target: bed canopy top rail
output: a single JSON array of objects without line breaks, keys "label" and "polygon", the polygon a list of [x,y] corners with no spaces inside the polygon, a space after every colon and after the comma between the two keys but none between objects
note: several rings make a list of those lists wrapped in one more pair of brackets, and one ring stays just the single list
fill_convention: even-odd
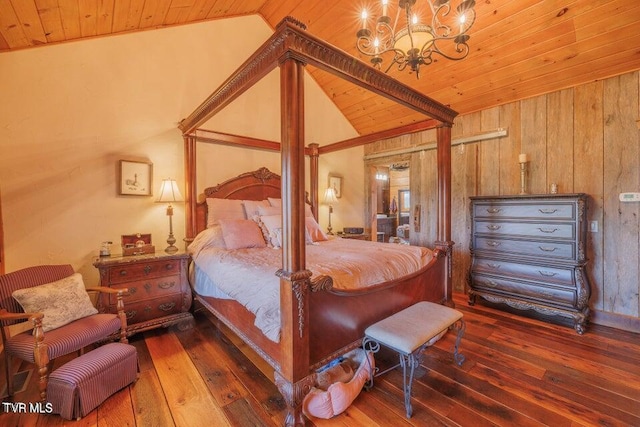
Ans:
[{"label": "bed canopy top rail", "polygon": [[278,24],[273,35],[250,57],[192,113],[179,123],[179,129],[185,134],[190,134],[275,68],[285,57],[294,58],[303,63],[315,66],[364,88],[444,123],[452,124],[457,112],[366,64],[343,51],[305,32],[306,26],[293,18],[287,17]]}]

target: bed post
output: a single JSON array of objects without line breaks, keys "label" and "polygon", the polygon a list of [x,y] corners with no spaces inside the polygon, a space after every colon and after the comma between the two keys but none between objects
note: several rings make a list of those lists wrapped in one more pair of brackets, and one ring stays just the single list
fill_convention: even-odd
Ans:
[{"label": "bed post", "polygon": [[282,119],[281,125],[282,199],[283,235],[282,256],[283,267],[277,273],[280,278],[281,327],[280,350],[281,357],[280,370],[275,371],[275,382],[287,405],[286,426],[302,426],[306,423],[302,411],[302,401],[313,385],[313,378],[309,374],[309,294],[311,272],[306,269],[305,223],[304,214],[305,190],[304,115],[304,63],[288,54],[280,60],[281,109]]},{"label": "bed post", "polygon": [[318,215],[319,193],[318,173],[319,151],[319,144],[315,143],[310,143],[309,146],[310,167],[310,199],[312,206],[312,212],[314,217],[319,221]]},{"label": "bed post", "polygon": [[438,200],[437,235],[436,247],[444,251],[446,255],[446,270],[444,279],[445,289],[445,304],[453,307],[452,292],[452,250],[454,243],[451,239],[451,131],[452,123],[446,123],[444,122],[437,126],[437,166]]},{"label": "bed post", "polygon": [[189,135],[183,135],[184,143],[185,181],[185,200],[186,204],[185,219],[185,241],[188,245],[193,239],[197,233],[196,224],[196,211],[197,199],[196,176],[196,140],[195,136]]}]

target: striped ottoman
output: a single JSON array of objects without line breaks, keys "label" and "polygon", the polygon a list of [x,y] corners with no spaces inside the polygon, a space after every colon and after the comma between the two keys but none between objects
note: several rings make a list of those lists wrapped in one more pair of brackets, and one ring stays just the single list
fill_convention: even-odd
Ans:
[{"label": "striped ottoman", "polygon": [[138,367],[137,352],[134,346],[118,342],[104,345],[74,359],[65,364],[51,373],[47,389],[47,400],[52,406],[53,413],[59,413],[61,417],[69,420],[82,418],[98,406],[114,393],[132,383],[137,379]]}]

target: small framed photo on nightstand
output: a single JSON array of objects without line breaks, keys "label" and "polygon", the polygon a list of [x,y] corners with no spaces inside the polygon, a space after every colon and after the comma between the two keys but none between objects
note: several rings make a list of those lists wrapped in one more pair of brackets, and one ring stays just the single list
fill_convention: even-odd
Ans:
[{"label": "small framed photo on nightstand", "polygon": [[150,162],[124,160],[120,160],[119,171],[119,195],[127,195],[152,196],[152,172],[153,164]]}]

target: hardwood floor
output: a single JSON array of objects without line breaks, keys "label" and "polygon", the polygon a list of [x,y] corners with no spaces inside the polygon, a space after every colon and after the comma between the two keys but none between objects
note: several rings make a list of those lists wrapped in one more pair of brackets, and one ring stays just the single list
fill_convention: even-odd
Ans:
[{"label": "hardwood floor", "polygon": [[[347,411],[332,420],[314,420],[308,425],[325,426],[527,426],[538,425],[561,426],[640,426],[640,335],[592,325],[584,336],[579,336],[573,329],[496,310],[480,304],[470,308],[462,295],[456,295],[457,308],[464,313],[467,327],[461,348],[467,359],[461,368],[452,362],[451,350],[455,336],[449,334],[426,352],[423,364],[427,371],[414,382],[413,418],[405,419],[401,383],[401,373],[396,370],[376,379],[375,388],[368,392],[362,392]],[[196,315],[197,328],[182,332],[172,329],[151,331],[132,337],[131,342],[139,350],[140,376],[135,384],[117,393],[79,422],[68,422],[58,416],[8,412],[5,404],[0,419],[1,426],[126,426],[278,426],[284,418],[284,404],[273,382],[270,368],[231,333],[201,312]],[[27,390],[14,396],[14,402],[33,402],[37,400],[37,379],[32,375]],[[377,364],[396,362],[391,353],[379,353],[376,358]]]}]

